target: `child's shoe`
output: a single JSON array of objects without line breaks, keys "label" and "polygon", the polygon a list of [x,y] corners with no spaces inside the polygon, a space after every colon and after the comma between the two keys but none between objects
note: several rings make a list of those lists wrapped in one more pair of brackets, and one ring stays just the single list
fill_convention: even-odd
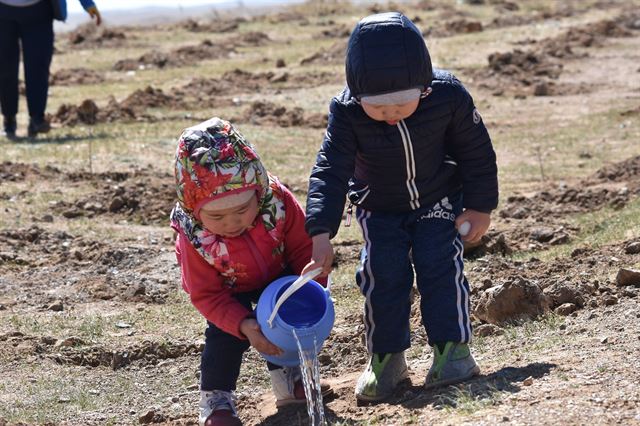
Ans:
[{"label": "child's shoe", "polygon": [[355,392],[357,400],[367,402],[377,402],[389,397],[400,382],[408,377],[408,371],[406,362],[404,352],[381,354],[373,353],[364,372],[362,373],[357,382]]},{"label": "child's shoe", "polygon": [[199,422],[201,426],[242,426],[242,422],[237,416],[237,412],[234,400],[235,398],[232,392],[217,390],[211,391],[201,391],[200,411]]},{"label": "child's shoe", "polygon": [[[272,388],[276,399],[276,406],[281,407],[292,404],[301,404],[306,403],[306,397],[300,367],[283,367],[269,371],[271,379]],[[322,397],[330,396],[333,392],[330,385],[321,380],[320,385]]]},{"label": "child's shoe", "polygon": [[480,373],[480,369],[473,357],[467,343],[446,342],[442,351],[442,353],[437,345],[433,346],[434,354],[433,363],[427,375],[424,387],[426,389],[458,383],[466,380]]}]

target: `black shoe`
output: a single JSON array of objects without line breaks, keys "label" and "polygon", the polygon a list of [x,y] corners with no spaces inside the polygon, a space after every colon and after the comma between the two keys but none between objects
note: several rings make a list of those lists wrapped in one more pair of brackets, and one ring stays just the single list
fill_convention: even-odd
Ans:
[{"label": "black shoe", "polygon": [[35,137],[39,133],[46,133],[50,131],[51,127],[49,121],[44,118],[37,119],[31,118],[29,123],[28,130],[28,137]]},{"label": "black shoe", "polygon": [[16,139],[17,121],[15,116],[11,117],[6,117],[5,115],[3,122],[4,131],[5,135],[8,139]]}]

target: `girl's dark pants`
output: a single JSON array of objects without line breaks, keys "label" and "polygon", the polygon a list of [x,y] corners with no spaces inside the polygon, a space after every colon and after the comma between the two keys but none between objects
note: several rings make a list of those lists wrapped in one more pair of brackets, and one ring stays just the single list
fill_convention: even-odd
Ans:
[{"label": "girl's dark pants", "polygon": [[[243,353],[250,347],[249,341],[238,338],[221,330],[207,320],[207,328],[205,332],[205,346],[201,358],[201,390],[205,391],[218,390],[228,391],[235,390],[240,371]],[[253,292],[237,293],[234,297],[247,309],[252,310],[252,303],[256,303],[264,288]],[[273,370],[282,367],[266,361],[268,369]],[[287,270],[282,276],[291,275],[291,271]]]},{"label": "girl's dark pants", "polygon": [[400,352],[410,347],[410,330],[411,292],[415,273],[417,288],[420,294],[420,309],[430,345],[446,341],[469,342],[471,337],[471,326],[469,316],[469,287],[463,272],[463,244],[454,224],[455,219],[462,211],[462,200],[459,193],[444,199],[434,205],[422,207],[407,213],[395,213],[375,212],[357,208],[357,218],[362,228],[365,245],[361,254],[361,263],[356,274],[356,281],[365,297],[364,317],[367,347],[370,353],[391,353]]},{"label": "girl's dark pants", "polygon": [[18,80],[20,56],[20,50],[22,50],[24,66],[24,74],[29,115],[32,119],[43,120],[46,108],[49,83],[49,71],[54,47],[53,12],[49,0],[42,0],[35,5],[24,7],[13,7],[0,3],[0,103],[2,114],[6,117],[15,117],[18,111],[18,103],[19,95]]}]

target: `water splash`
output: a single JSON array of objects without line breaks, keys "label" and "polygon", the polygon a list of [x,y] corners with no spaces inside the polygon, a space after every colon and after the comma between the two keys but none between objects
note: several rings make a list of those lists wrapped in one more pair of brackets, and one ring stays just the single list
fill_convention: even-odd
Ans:
[{"label": "water splash", "polygon": [[292,331],[297,344],[303,383],[307,402],[307,410],[310,420],[311,426],[321,426],[326,425],[322,395],[320,384],[319,363],[317,355],[318,349],[315,334],[313,336],[313,348],[303,348],[301,342],[304,332],[300,332],[300,337],[294,328]]}]

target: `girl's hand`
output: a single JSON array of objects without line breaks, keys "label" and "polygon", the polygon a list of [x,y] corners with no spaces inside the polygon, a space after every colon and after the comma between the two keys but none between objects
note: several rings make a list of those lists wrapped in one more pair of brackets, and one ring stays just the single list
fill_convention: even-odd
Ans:
[{"label": "girl's hand", "polygon": [[460,232],[463,223],[468,222],[470,226],[470,228],[466,234],[461,233],[463,241],[474,243],[478,242],[487,231],[491,222],[489,213],[485,213],[470,209],[467,209],[457,217],[455,223],[456,227]]},{"label": "girl's hand", "polygon": [[245,318],[240,325],[240,332],[246,336],[250,343],[258,352],[273,356],[278,356],[283,354],[283,350],[272,343],[264,336],[258,323],[255,318]]},{"label": "girl's hand", "polygon": [[320,278],[328,276],[332,269],[332,265],[334,257],[334,251],[329,237],[329,233],[322,233],[324,234],[319,234],[312,237],[313,244],[311,261],[303,268],[301,275],[318,268],[322,268],[322,272],[315,278]]}]

